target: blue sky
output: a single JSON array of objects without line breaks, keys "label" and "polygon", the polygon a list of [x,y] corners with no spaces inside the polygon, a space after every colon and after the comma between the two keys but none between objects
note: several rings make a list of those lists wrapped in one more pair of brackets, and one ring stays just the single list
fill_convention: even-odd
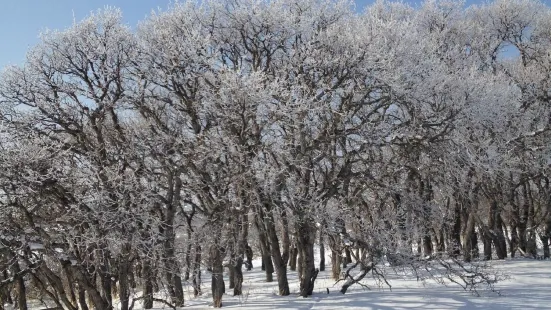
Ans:
[{"label": "blue sky", "polygon": [[[73,23],[73,17],[78,21],[87,16],[90,12],[106,6],[113,6],[121,8],[125,22],[131,26],[135,26],[137,22],[144,19],[154,8],[166,8],[171,1],[166,0],[50,0],[2,0],[2,10],[0,10],[0,69],[9,64],[20,64],[24,61],[26,52],[29,48],[38,43],[38,36],[41,30],[48,29],[65,29]],[[374,1],[373,0],[356,0],[357,9],[361,9]],[[404,0],[413,3],[420,3],[420,0]],[[473,3],[480,2],[480,0],[470,0],[466,3]],[[543,0],[546,2],[551,0]]]}]

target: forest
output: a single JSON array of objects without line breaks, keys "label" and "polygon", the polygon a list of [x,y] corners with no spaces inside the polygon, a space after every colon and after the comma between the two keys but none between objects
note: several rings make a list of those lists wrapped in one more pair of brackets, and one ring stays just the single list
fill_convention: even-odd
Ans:
[{"label": "forest", "polygon": [[[551,213],[551,8],[535,0],[500,0],[466,7],[461,1],[429,0],[416,6],[398,2],[378,1],[359,12],[349,0],[207,0],[175,2],[168,9],[155,11],[137,25],[126,25],[118,8],[101,9],[67,29],[41,33],[40,43],[29,50],[24,64],[5,67],[0,75],[0,309],[30,309],[29,302],[40,300],[54,309],[82,310],[151,309],[157,303],[176,309],[185,306],[183,283],[190,283],[196,296],[204,294],[205,282],[210,282],[213,307],[222,307],[224,295],[241,295],[246,270],[262,268],[267,282],[276,281],[279,295],[290,295],[288,273],[298,273],[299,296],[311,298],[319,274],[329,272],[343,294],[366,277],[377,278],[384,287],[392,270],[405,270],[419,278],[454,283],[471,292],[489,289],[504,276],[493,270],[488,261],[516,257],[547,260],[550,256]],[[262,257],[262,266],[252,265],[253,257]],[[323,261],[313,261],[318,252]]]}]

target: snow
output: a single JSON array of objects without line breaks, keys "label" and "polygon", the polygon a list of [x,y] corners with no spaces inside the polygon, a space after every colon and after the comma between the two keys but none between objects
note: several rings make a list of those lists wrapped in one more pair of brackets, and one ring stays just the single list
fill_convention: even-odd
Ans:
[{"label": "snow", "polygon": [[[378,310],[441,309],[460,309],[464,310],[479,309],[551,309],[551,260],[513,259],[494,262],[494,267],[506,272],[511,278],[495,285],[500,293],[482,291],[479,298],[455,285],[442,286],[433,282],[422,283],[410,276],[391,275],[389,278],[392,290],[385,286],[380,288],[368,275],[362,283],[369,285],[370,290],[358,285],[351,286],[345,296],[339,292],[343,282],[336,284],[331,278],[330,266],[326,266],[326,270],[319,273],[313,296],[304,298],[298,296],[298,287],[297,272],[288,270],[289,283],[291,291],[291,296],[278,296],[276,276],[274,273],[274,282],[264,283],[265,275],[260,269],[260,259],[253,262],[255,268],[251,271],[244,271],[243,296],[230,296],[234,291],[227,288],[223,300],[223,308],[252,310],[273,309],[355,309]],[[180,309],[211,309],[210,273],[206,272],[202,274],[203,287],[203,295],[194,298],[191,283],[185,282],[185,307]],[[155,310],[170,309],[165,305],[155,302]],[[141,309],[141,302],[136,302],[134,309]],[[30,309],[43,309],[43,307],[30,305]],[[330,259],[326,257],[326,262],[330,265]],[[228,284],[227,273],[224,280]]]},{"label": "snow", "polygon": [[[371,291],[359,286],[352,286],[345,296],[339,292],[342,282],[335,285],[331,278],[329,268],[320,273],[316,281],[315,292],[311,298],[302,298],[298,296],[298,280],[294,271],[288,271],[292,295],[284,297],[277,295],[277,282],[264,283],[264,274],[260,269],[260,261],[255,261],[255,268],[249,272],[244,272],[245,279],[243,287],[244,297],[224,295],[222,307],[232,309],[371,309],[375,310],[430,309],[551,309],[551,261],[519,260],[496,261],[495,266],[510,274],[511,279],[499,283],[495,286],[501,293],[481,292],[481,296],[477,297],[455,285],[444,286],[434,283],[418,283],[414,278],[394,276],[391,280],[392,290],[387,287],[380,288],[366,277],[365,283],[370,285]],[[196,299],[191,296],[192,289],[189,285],[186,300],[186,309],[203,309],[210,308],[211,299],[209,287],[203,287],[204,294]],[[210,275],[205,274],[202,279],[207,286],[210,282]],[[226,289],[226,292],[232,294],[232,290]]]}]

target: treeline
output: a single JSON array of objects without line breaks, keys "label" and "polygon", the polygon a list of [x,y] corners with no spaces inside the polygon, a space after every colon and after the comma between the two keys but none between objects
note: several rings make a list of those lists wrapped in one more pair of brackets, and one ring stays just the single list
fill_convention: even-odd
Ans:
[{"label": "treeline", "polygon": [[[213,305],[221,308],[223,294],[241,295],[245,268],[251,268],[252,255],[261,256],[267,281],[277,281],[279,295],[290,295],[287,272],[299,272],[299,295],[311,296],[320,267],[314,264],[314,249],[330,252],[332,278],[343,280],[342,293],[369,274],[385,283],[388,269],[408,270],[419,277],[453,281],[470,290],[494,283],[498,278],[483,261],[516,256],[535,257],[548,257],[551,232],[551,191],[549,178],[551,159],[551,9],[538,1],[504,0],[467,8],[457,1],[428,1],[417,7],[380,0],[359,14],[348,1],[295,0],[178,2],[165,11],[152,14],[133,31],[121,21],[121,12],[111,9],[101,11],[63,31],[45,32],[22,66],[6,67],[0,78],[0,309],[11,305],[24,310],[32,299],[70,310],[133,308],[139,303],[149,310],[155,301],[174,307],[183,307],[185,280],[201,295],[201,272],[211,271]],[[221,275],[229,271],[229,292]]]}]

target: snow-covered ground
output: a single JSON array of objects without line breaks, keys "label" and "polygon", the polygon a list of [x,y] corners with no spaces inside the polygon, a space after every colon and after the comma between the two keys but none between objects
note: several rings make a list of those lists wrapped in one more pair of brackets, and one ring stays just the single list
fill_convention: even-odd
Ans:
[{"label": "snow-covered ground", "polygon": [[[522,259],[496,262],[495,267],[500,268],[511,276],[511,279],[498,283],[495,287],[500,291],[501,296],[495,293],[482,292],[481,297],[477,297],[468,292],[463,291],[460,287],[451,285],[447,287],[432,283],[418,283],[414,278],[394,277],[391,282],[392,291],[385,287],[380,289],[371,280],[371,290],[358,286],[352,286],[345,296],[339,292],[341,283],[335,285],[334,281],[330,279],[330,271],[320,272],[318,279],[315,284],[315,294],[310,298],[302,298],[297,295],[298,283],[295,272],[289,270],[289,278],[292,294],[285,297],[277,296],[277,282],[268,283],[264,282],[264,274],[259,267],[259,261],[255,261],[256,266],[253,270],[244,274],[244,296],[231,296],[232,290],[226,289],[229,295],[225,295],[223,301],[224,308],[243,309],[374,309],[382,310],[405,309],[551,309],[551,261],[539,261]],[[189,287],[186,303],[186,309],[206,309],[210,308],[211,297],[208,285],[210,278],[205,273],[205,280],[204,294],[198,298],[194,298],[189,295],[192,287]],[[369,278],[364,283],[370,283]]]},{"label": "snow-covered ground", "polygon": [[[370,286],[370,290],[358,285],[351,287],[345,296],[339,292],[342,282],[337,284],[330,277],[330,269],[319,273],[313,296],[306,298],[299,297],[297,275],[296,271],[288,271],[291,295],[283,297],[277,295],[276,275],[274,273],[274,282],[266,283],[264,273],[260,268],[260,260],[254,260],[254,268],[251,272],[244,271],[243,296],[232,296],[233,290],[227,289],[223,299],[223,307],[230,309],[338,309],[402,310],[409,309],[461,309],[465,310],[478,309],[551,309],[551,261],[521,259],[494,261],[494,267],[509,275],[510,279],[497,283],[496,288],[501,294],[480,291],[481,296],[477,297],[456,285],[443,286],[433,282],[421,283],[411,276],[391,275],[389,278],[392,290],[385,286],[381,288],[370,278],[366,276],[364,283]],[[211,309],[210,273],[203,273],[202,295],[194,299],[192,287],[186,282],[185,309]],[[171,309],[161,304],[155,304],[155,309]],[[141,304],[137,302],[134,309],[141,309]],[[43,307],[30,306],[31,309],[43,309]],[[226,274],[225,281],[227,286],[228,279]]]}]

